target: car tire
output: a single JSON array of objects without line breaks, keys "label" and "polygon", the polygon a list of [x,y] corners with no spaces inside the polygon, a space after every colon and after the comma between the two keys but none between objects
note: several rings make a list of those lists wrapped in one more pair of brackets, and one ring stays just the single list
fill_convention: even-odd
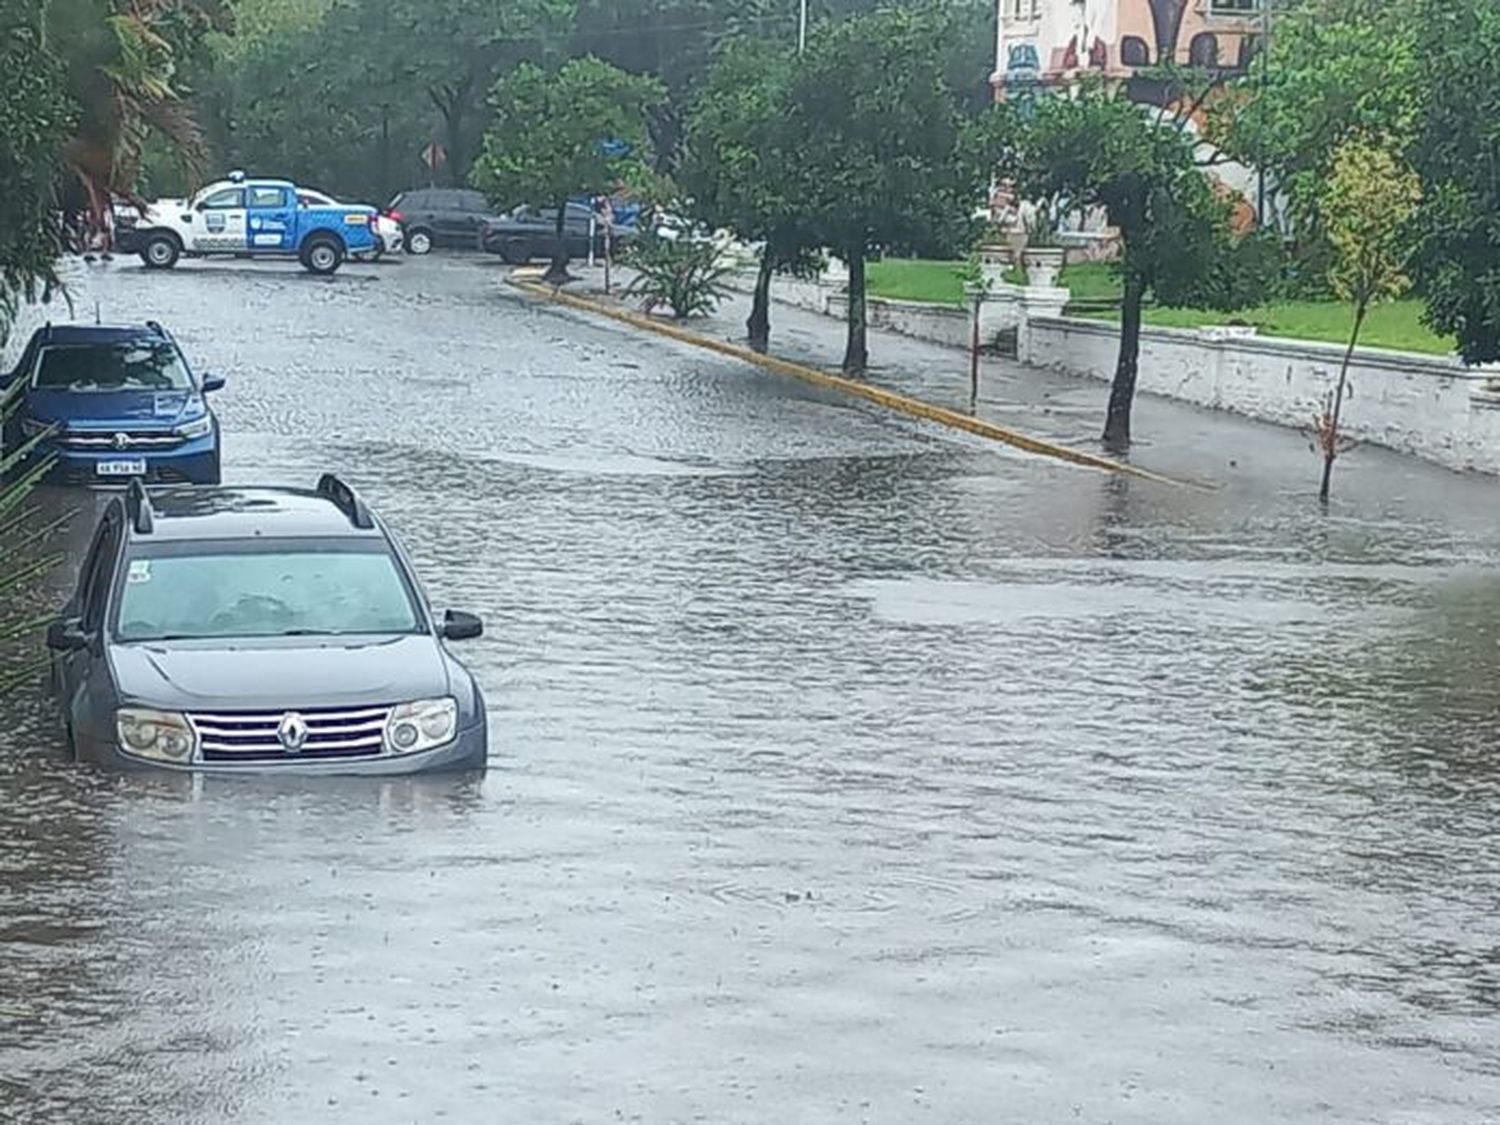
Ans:
[{"label": "car tire", "polygon": [[339,241],[329,236],[316,236],[303,245],[300,255],[300,261],[304,268],[310,272],[326,276],[335,273],[343,263],[345,256],[345,249]]},{"label": "car tire", "polygon": [[164,270],[173,268],[179,259],[182,251],[181,241],[172,233],[161,232],[148,235],[139,254],[145,267],[149,269]]},{"label": "car tire", "polygon": [[505,239],[499,246],[499,253],[503,261],[509,265],[518,266],[528,264],[534,255],[530,243],[523,239]]},{"label": "car tire", "polygon": [[366,260],[373,262],[379,262],[384,255],[385,249],[383,241],[378,235],[376,242],[373,248],[369,253]]},{"label": "car tire", "polygon": [[205,475],[205,479],[199,483],[209,486],[218,486],[222,484],[222,478],[221,455],[215,455],[210,471]]},{"label": "car tire", "polygon": [[419,256],[429,254],[433,247],[433,236],[430,230],[419,227],[406,232],[403,240],[406,253]]}]

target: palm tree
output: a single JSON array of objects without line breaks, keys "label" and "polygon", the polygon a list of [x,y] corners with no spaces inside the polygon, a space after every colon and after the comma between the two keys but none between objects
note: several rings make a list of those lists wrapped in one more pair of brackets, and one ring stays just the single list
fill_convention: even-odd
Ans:
[{"label": "palm tree", "polygon": [[67,210],[84,212],[95,229],[102,229],[113,196],[133,199],[145,144],[152,132],[161,134],[176,148],[194,179],[201,175],[206,156],[202,132],[179,83],[179,58],[210,30],[228,30],[233,20],[225,0],[48,0],[46,22],[49,44],[63,59],[69,91],[77,109],[76,129],[63,148],[62,159],[82,193]]}]

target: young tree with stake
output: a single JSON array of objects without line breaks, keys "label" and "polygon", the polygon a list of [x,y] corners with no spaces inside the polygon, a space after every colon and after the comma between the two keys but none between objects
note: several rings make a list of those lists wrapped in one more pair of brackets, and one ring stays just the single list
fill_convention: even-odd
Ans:
[{"label": "young tree with stake", "polygon": [[1341,146],[1333,156],[1332,171],[1319,200],[1320,215],[1331,254],[1329,281],[1336,295],[1353,305],[1353,323],[1334,392],[1315,422],[1323,461],[1320,501],[1329,501],[1333,465],[1342,448],[1340,428],[1350,362],[1371,304],[1400,296],[1411,286],[1405,270],[1410,251],[1410,225],[1422,197],[1418,176],[1384,146],[1366,141],[1350,141]]}]

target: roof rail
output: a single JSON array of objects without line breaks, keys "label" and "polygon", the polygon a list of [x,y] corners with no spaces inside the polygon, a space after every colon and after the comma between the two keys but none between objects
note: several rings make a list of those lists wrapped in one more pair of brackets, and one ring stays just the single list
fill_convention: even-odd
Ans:
[{"label": "roof rail", "polygon": [[316,487],[316,493],[334,503],[346,516],[355,528],[363,530],[374,528],[373,518],[368,508],[356,492],[347,484],[334,474],[325,472],[320,478]]},{"label": "roof rail", "polygon": [[125,498],[125,508],[127,516],[137,535],[148,535],[152,533],[154,525],[154,515],[149,496],[142,480],[137,476],[130,481]]}]

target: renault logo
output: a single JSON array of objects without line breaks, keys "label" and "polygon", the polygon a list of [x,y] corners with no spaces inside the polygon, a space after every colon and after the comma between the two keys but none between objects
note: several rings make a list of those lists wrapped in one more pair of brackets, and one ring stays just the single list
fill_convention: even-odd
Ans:
[{"label": "renault logo", "polygon": [[122,432],[113,434],[112,443],[114,448],[118,450],[123,450],[127,448],[131,445],[131,437],[127,434]]},{"label": "renault logo", "polygon": [[308,727],[303,717],[294,712],[285,715],[279,725],[277,732],[278,739],[287,753],[299,753],[308,738]]}]

